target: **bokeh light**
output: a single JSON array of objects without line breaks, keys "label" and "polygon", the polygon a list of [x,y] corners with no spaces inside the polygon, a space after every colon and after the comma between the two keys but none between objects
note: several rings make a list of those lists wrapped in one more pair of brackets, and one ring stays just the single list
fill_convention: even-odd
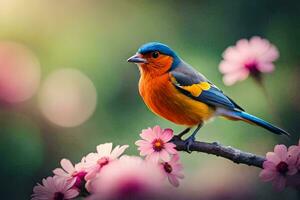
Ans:
[{"label": "bokeh light", "polygon": [[23,45],[13,42],[8,41],[0,42],[0,99],[5,102],[12,103],[20,102],[29,99],[35,93],[39,85],[40,79],[40,67],[39,62],[35,55],[27,48]]},{"label": "bokeh light", "polygon": [[56,71],[49,75],[43,84],[39,96],[39,102],[40,108],[44,116],[49,120],[57,125],[65,127],[72,127],[80,125],[84,122],[91,116],[94,111],[96,107],[96,103],[97,97],[96,90],[93,84],[89,79],[89,78],[79,71],[74,69],[61,69]]}]

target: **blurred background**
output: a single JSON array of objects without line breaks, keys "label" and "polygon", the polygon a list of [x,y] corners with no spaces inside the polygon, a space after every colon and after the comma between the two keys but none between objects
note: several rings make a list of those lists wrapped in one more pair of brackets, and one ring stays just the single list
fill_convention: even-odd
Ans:
[{"label": "blurred background", "polygon": [[[148,1],[132,0],[116,1],[78,0],[0,0],[0,109],[1,199],[29,199],[33,186],[44,177],[51,175],[54,168],[58,167],[61,158],[68,158],[75,162],[79,161],[81,157],[95,150],[96,145],[106,142],[117,144],[130,144],[128,154],[138,155],[134,142],[139,138],[139,134],[142,129],[156,125],[173,128],[177,133],[184,129],[158,117],[148,110],[139,96],[137,87],[139,76],[137,66],[125,62],[127,58],[135,53],[141,44],[151,41],[159,41],[167,44],[177,51],[180,56],[204,74],[249,112],[281,126],[293,134],[290,140],[271,134],[264,130],[247,124],[217,119],[203,128],[198,136],[198,140],[211,142],[215,141],[261,155],[273,150],[275,144],[282,143],[289,145],[298,143],[300,132],[300,53],[299,49],[300,41],[300,1],[290,1],[286,2],[278,0],[242,1]],[[261,182],[258,177],[260,170],[256,168],[234,164],[228,160],[210,155],[195,153],[191,154],[181,153],[185,171],[185,178],[178,190],[204,198],[242,199],[297,199],[297,192],[289,188],[279,194],[273,191],[271,184]],[[279,115],[279,119],[271,114],[269,105],[262,91],[251,78],[230,87],[224,86],[218,67],[224,50],[241,38],[248,38],[255,35],[265,37],[279,49],[280,57],[276,64],[276,70],[270,75],[265,76],[266,87]]]}]

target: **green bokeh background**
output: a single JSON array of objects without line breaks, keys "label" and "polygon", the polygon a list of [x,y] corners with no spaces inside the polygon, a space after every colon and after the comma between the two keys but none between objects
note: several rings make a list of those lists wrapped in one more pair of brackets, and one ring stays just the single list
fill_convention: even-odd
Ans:
[{"label": "green bokeh background", "polygon": [[[94,151],[97,144],[108,142],[116,144],[130,144],[128,154],[138,154],[134,142],[139,138],[138,134],[144,128],[156,125],[173,128],[177,133],[184,128],[157,117],[148,110],[140,98],[137,88],[139,73],[135,65],[127,63],[126,59],[134,53],[141,44],[151,41],[159,41],[167,44],[177,51],[182,58],[204,74],[247,110],[251,113],[282,126],[293,134],[290,140],[269,133],[262,129],[242,123],[217,119],[203,128],[198,136],[199,141],[216,141],[247,151],[263,155],[272,150],[275,144],[282,143],[289,145],[297,143],[300,133],[300,68],[300,25],[300,1],[260,0],[220,1],[148,1],[132,0],[116,1],[76,0],[19,0],[0,0],[0,40],[12,40],[22,43],[35,52],[42,66],[42,81],[54,70],[65,67],[79,69],[91,79],[97,90],[98,99],[96,111],[89,120],[80,126],[72,128],[61,128],[49,122],[41,116],[37,107],[37,95],[30,100],[13,107],[2,107],[0,111],[1,199],[29,199],[33,186],[44,177],[51,175],[51,171],[58,166],[61,158],[69,158],[75,162],[88,153]],[[202,197],[241,197],[253,199],[297,199],[297,191],[290,189],[276,194],[270,184],[260,182],[258,177],[259,169],[234,164],[224,159],[209,155],[196,153],[190,154],[182,153],[182,161],[185,167],[186,177],[178,190]],[[255,35],[265,37],[278,47],[280,54],[274,73],[265,76],[265,83],[270,96],[279,114],[280,121],[270,114],[270,107],[261,89],[250,79],[230,87],[224,86],[218,68],[223,50],[242,38],[248,38]]]}]

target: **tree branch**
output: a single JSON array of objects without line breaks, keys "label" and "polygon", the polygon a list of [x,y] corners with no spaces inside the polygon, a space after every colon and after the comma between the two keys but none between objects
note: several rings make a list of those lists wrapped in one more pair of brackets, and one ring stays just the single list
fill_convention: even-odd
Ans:
[{"label": "tree branch", "polygon": [[[242,151],[229,146],[224,146],[216,142],[212,143],[200,142],[196,141],[190,145],[190,151],[202,152],[222,157],[230,160],[238,164],[245,164],[251,166],[255,166],[261,168],[262,168],[264,160],[265,162],[265,157]],[[176,149],[179,151],[187,151],[186,145],[185,144],[183,140],[177,136],[173,136],[172,142],[176,145]]]}]

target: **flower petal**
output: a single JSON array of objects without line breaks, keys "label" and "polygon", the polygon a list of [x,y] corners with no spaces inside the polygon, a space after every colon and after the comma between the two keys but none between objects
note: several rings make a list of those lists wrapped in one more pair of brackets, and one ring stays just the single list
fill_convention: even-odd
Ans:
[{"label": "flower petal", "polygon": [[278,156],[281,161],[285,161],[287,158],[287,147],[285,145],[281,144],[282,145],[276,145],[274,149],[274,153]]},{"label": "flower petal", "polygon": [[112,150],[112,148],[113,144],[111,143],[107,143],[103,144],[97,146],[97,151],[99,155],[99,157],[105,156],[109,156]]},{"label": "flower petal", "polygon": [[178,178],[183,179],[184,178],[184,174],[181,172],[173,172],[175,173],[171,173],[173,174]]},{"label": "flower petal", "polygon": [[267,160],[272,162],[276,165],[281,161],[279,157],[273,152],[268,152],[266,155]]},{"label": "flower petal", "polygon": [[287,161],[289,165],[292,165],[297,163],[297,162],[300,158],[300,147],[295,145],[291,146],[288,149],[288,156]]},{"label": "flower petal", "polygon": [[54,176],[53,179],[54,181],[54,185],[56,189],[55,190],[55,191],[59,191],[63,192],[67,190],[66,186],[67,187],[68,186],[66,178],[62,178],[57,176]]},{"label": "flower petal", "polygon": [[267,162],[266,160],[263,164],[263,168],[268,170],[272,170],[275,171],[276,169],[276,165],[272,162],[267,160]]},{"label": "flower petal", "polygon": [[74,186],[74,185],[76,181],[76,177],[74,177],[70,179],[64,179],[64,189],[65,191],[69,189]]},{"label": "flower petal", "polygon": [[67,191],[64,193],[64,198],[67,199],[72,199],[78,196],[79,194],[78,190],[74,189],[71,189]]},{"label": "flower petal", "polygon": [[171,129],[164,129],[160,137],[162,141],[163,140],[165,142],[167,142],[171,140],[173,136],[173,130]]},{"label": "flower petal", "polygon": [[260,72],[265,73],[270,73],[270,72],[274,71],[275,68],[274,64],[270,63],[260,63],[257,67]]},{"label": "flower petal", "polygon": [[112,159],[116,159],[117,158],[122,154],[123,154],[123,152],[130,146],[126,145],[124,145],[120,147],[119,146],[115,147],[111,154]]},{"label": "flower petal", "polygon": [[233,46],[228,47],[224,52],[223,55],[224,60],[228,60],[234,62],[241,62],[241,58],[242,59],[240,51],[235,47]]},{"label": "flower petal", "polygon": [[266,182],[271,181],[276,177],[277,173],[275,171],[271,170],[264,169],[260,172],[259,177],[260,177],[262,181]]},{"label": "flower petal", "polygon": [[165,162],[169,162],[170,161],[170,157],[169,153],[165,150],[164,149],[160,151],[159,154],[161,159]]},{"label": "flower petal", "polygon": [[240,54],[246,54],[249,50],[249,41],[246,39],[240,39],[240,40],[236,42],[236,48]]},{"label": "flower petal", "polygon": [[151,142],[156,138],[156,134],[154,132],[151,128],[147,128],[149,129],[142,130],[142,133],[140,135],[141,138],[149,142]]},{"label": "flower petal", "polygon": [[54,179],[53,177],[47,177],[47,178],[42,180],[43,185],[51,192],[55,192],[56,190]]},{"label": "flower petal", "polygon": [[172,160],[169,162],[174,164],[178,163],[180,158],[178,152],[177,153],[173,155]]},{"label": "flower petal", "polygon": [[155,151],[154,150],[152,146],[153,145],[147,144],[149,145],[142,146],[138,148],[140,152],[140,155],[143,156],[151,154]]},{"label": "flower petal", "polygon": [[169,182],[174,186],[177,187],[179,186],[179,182],[176,176],[175,176],[171,174],[169,174],[168,177]]},{"label": "flower petal", "polygon": [[176,145],[172,143],[165,143],[164,146],[165,150],[171,154],[177,154],[178,153],[176,149],[175,150]]},{"label": "flower petal", "polygon": [[219,66],[219,69],[221,73],[225,74],[237,71],[241,69],[242,67],[243,69],[243,65],[240,63],[238,63],[226,60],[225,60],[221,61],[221,62]]},{"label": "flower petal", "polygon": [[247,78],[249,74],[249,71],[245,69],[241,69],[238,71],[236,71],[229,74],[225,74],[223,78],[224,83],[227,85],[232,85],[238,81],[241,81]]},{"label": "flower petal", "polygon": [[151,143],[147,141],[143,140],[139,140],[134,143],[138,146],[144,146],[152,144]]},{"label": "flower petal", "polygon": [[63,170],[61,168],[57,168],[53,170],[53,173],[58,176],[67,177],[70,175],[68,174]]},{"label": "flower petal", "polygon": [[98,158],[96,153],[91,153],[87,155],[86,158],[86,163],[84,164],[84,168],[89,171],[89,169],[93,168],[96,164],[97,166],[97,162],[99,158]]},{"label": "flower petal", "polygon": [[182,171],[183,170],[183,166],[184,165],[180,164],[176,163],[178,164],[172,165],[172,166],[174,173],[177,172]]},{"label": "flower petal", "polygon": [[160,154],[158,152],[154,152],[154,153],[147,155],[146,159],[151,162],[154,163],[158,163]]},{"label": "flower petal", "polygon": [[87,181],[92,179],[96,176],[98,169],[98,167],[95,167],[92,169],[86,174],[85,179]]},{"label": "flower petal", "polygon": [[73,165],[70,161],[71,160],[66,159],[62,159],[60,163],[63,169],[70,174],[74,172],[75,169]]},{"label": "flower petal", "polygon": [[155,133],[156,138],[160,138],[163,132],[160,126],[156,125],[158,126],[154,126],[153,128],[153,132]]},{"label": "flower petal", "polygon": [[261,55],[259,58],[261,61],[266,62],[272,62],[278,59],[279,55],[279,51],[278,50],[274,45],[270,44],[269,43],[268,49],[262,54]]}]

